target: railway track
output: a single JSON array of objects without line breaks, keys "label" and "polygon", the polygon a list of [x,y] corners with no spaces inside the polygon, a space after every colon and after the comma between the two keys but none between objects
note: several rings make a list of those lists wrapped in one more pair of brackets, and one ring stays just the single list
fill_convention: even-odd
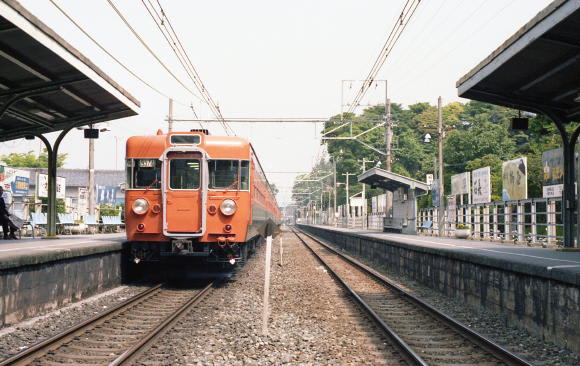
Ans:
[{"label": "railway track", "polygon": [[317,258],[353,297],[358,304],[369,314],[386,334],[405,360],[411,365],[507,365],[530,366],[530,363],[446,315],[420,299],[400,288],[379,272],[340,252],[305,232],[293,230],[298,238]]},{"label": "railway track", "polygon": [[217,282],[213,281],[200,289],[173,289],[158,285],[149,289],[114,307],[29,348],[11,357],[0,362],[0,366],[11,365],[55,365],[68,364],[91,365],[129,365],[159,337],[165,333],[178,319],[196,305],[209,293]]}]

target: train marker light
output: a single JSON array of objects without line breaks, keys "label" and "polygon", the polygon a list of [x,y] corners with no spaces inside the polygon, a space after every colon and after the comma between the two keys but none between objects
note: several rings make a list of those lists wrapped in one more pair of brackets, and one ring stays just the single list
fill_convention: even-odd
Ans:
[{"label": "train marker light", "polygon": [[230,199],[225,199],[220,205],[220,209],[223,215],[230,216],[232,215],[236,212],[237,208],[236,202]]},{"label": "train marker light", "polygon": [[229,233],[231,231],[232,227],[230,224],[226,224],[224,227],[224,231]]},{"label": "train marker light", "polygon": [[211,204],[208,208],[208,211],[211,215],[215,215],[217,211],[217,207],[215,205]]},{"label": "train marker light", "polygon": [[144,231],[145,227],[146,226],[142,223],[141,223],[137,225],[137,231],[141,231],[140,232]]},{"label": "train marker light", "polygon": [[140,215],[145,214],[148,210],[149,208],[149,204],[147,200],[143,198],[138,198],[140,199],[137,199],[133,202],[132,209],[135,214]]}]

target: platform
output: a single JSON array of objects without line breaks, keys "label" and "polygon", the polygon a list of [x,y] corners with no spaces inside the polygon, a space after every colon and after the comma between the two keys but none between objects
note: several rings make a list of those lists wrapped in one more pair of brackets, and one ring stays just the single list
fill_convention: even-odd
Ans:
[{"label": "platform", "polygon": [[326,241],[337,248],[363,260],[379,270],[403,275],[442,293],[472,306],[492,311],[505,316],[507,324],[522,328],[542,338],[562,345],[576,352],[580,352],[580,294],[580,252],[560,251],[553,249],[527,247],[504,243],[388,233],[312,225],[298,225],[303,229]]},{"label": "platform", "polygon": [[69,303],[83,299],[121,284],[123,277],[123,266],[122,255],[123,243],[126,239],[125,233],[107,234],[64,236],[58,239],[26,239],[6,241],[0,239],[0,326],[14,324],[20,321],[58,308]]},{"label": "platform", "polygon": [[36,265],[49,262],[115,251],[121,251],[123,242],[127,240],[125,233],[115,233],[113,234],[102,234],[70,236],[62,236],[58,239],[41,239],[23,238],[19,240],[0,240],[0,270],[4,270],[29,265]]},{"label": "platform", "polygon": [[417,250],[422,250],[443,255],[462,260],[516,272],[562,281],[580,287],[580,252],[558,251],[554,249],[530,247],[505,243],[415,235],[409,235],[379,232],[370,230],[350,229],[313,225],[313,226],[344,233],[387,241],[393,244],[405,246]]}]

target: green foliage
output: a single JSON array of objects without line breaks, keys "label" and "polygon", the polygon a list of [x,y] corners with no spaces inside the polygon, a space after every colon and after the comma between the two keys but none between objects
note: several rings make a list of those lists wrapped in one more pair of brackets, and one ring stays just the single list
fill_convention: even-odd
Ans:
[{"label": "green foliage", "polygon": [[[32,150],[26,153],[12,153],[5,155],[0,156],[0,160],[10,167],[16,167],[39,168],[48,168],[48,154],[46,149],[44,149],[40,156],[36,156]],[[63,167],[67,156],[67,154],[57,154],[57,167]]]},{"label": "green foliage", "polygon": [[[542,197],[542,171],[541,152],[562,146],[558,129],[547,117],[539,116],[530,119],[529,131],[510,131],[509,126],[510,118],[519,115],[516,110],[471,100],[466,103],[454,102],[443,107],[443,121],[445,129],[444,152],[445,160],[444,173],[445,191],[450,192],[450,177],[455,174],[488,166],[491,170],[492,201],[501,201],[502,182],[501,177],[502,162],[522,156],[528,157],[528,197]],[[433,174],[437,166],[437,108],[427,103],[417,103],[404,108],[398,104],[391,104],[392,119],[395,123],[394,130],[392,171],[425,182],[425,174]],[[356,141],[343,139],[339,140],[327,140],[328,155],[337,162],[337,181],[344,184],[346,172],[356,175],[361,173],[362,158],[375,162],[366,164],[367,169],[381,161],[385,167],[385,156]],[[385,107],[380,105],[367,108],[361,115],[343,114],[343,121],[355,120],[352,126],[348,124],[338,129],[340,119],[339,115],[331,117],[323,129],[327,137],[344,137],[355,136],[369,130],[384,119]],[[316,165],[311,173],[298,177],[294,185],[294,199],[303,203],[320,198],[321,181],[328,187],[332,187],[332,160],[324,159]],[[379,127],[359,136],[361,141],[381,151],[385,151],[385,128]],[[351,175],[349,191],[350,197],[362,190],[361,186]],[[338,205],[346,203],[345,186],[340,185],[337,193]],[[428,194],[419,199],[420,207],[431,205],[431,198]],[[371,190],[367,185],[367,197],[383,193],[380,189]],[[432,136],[431,143],[423,143],[426,132]],[[313,182],[303,181],[316,179],[329,174],[327,178]],[[567,126],[568,133],[577,126]],[[315,192],[307,196],[299,192]],[[323,198],[324,206],[329,198]]]},{"label": "green foliage", "polygon": [[107,204],[100,204],[99,209],[100,215],[103,216],[118,216],[119,214],[119,208],[121,208],[121,214],[123,217],[124,212],[123,205],[117,205],[115,206]]},{"label": "green foliage", "polygon": [[[62,199],[57,199],[56,201],[56,205],[57,213],[65,213],[65,201]],[[47,213],[48,211],[48,198],[44,197],[45,198],[41,198],[42,204],[42,209],[41,209],[43,213]]]}]

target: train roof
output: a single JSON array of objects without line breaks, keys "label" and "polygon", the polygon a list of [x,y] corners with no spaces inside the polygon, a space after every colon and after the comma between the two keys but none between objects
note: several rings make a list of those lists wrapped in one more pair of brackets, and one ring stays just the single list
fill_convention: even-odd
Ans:
[{"label": "train roof", "polygon": [[[208,154],[210,158],[216,159],[222,158],[249,159],[251,148],[249,141],[243,138],[230,136],[214,136],[205,134],[204,131],[163,133],[159,130],[156,135],[142,136],[135,136],[128,138],[126,146],[126,158],[159,158],[167,148],[171,146],[197,146],[205,150]],[[175,144],[170,142],[173,135],[187,135],[191,136],[196,135],[200,136],[200,142],[195,144],[179,143]]]}]

